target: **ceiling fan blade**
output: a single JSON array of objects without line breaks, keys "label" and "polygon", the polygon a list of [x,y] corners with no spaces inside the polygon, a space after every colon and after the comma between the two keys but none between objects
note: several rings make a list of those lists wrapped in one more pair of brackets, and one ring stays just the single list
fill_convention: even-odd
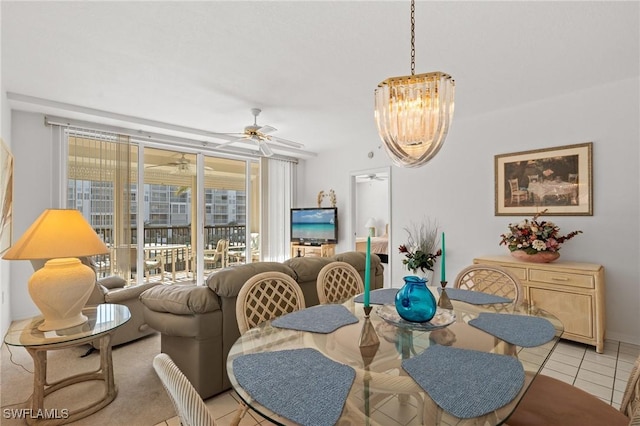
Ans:
[{"label": "ceiling fan blade", "polygon": [[245,134],[245,136],[240,137],[217,144],[213,149],[218,149],[226,147],[228,145],[238,142],[244,141],[248,141],[252,138],[248,138]]},{"label": "ceiling fan blade", "polygon": [[268,134],[277,131],[277,129],[271,126],[267,125],[261,127],[256,131],[263,134]]},{"label": "ceiling fan blade", "polygon": [[271,157],[273,154],[273,152],[269,146],[264,140],[260,139],[258,141],[258,145],[259,149],[265,157]]},{"label": "ceiling fan blade", "polygon": [[145,168],[165,167],[173,167],[178,166],[182,163],[174,162],[170,162],[172,163],[166,163],[154,165],[146,166]]},{"label": "ceiling fan blade", "polygon": [[285,139],[279,137],[273,136],[269,136],[268,139],[276,143],[278,143],[295,148],[303,148],[304,146],[303,144]]}]

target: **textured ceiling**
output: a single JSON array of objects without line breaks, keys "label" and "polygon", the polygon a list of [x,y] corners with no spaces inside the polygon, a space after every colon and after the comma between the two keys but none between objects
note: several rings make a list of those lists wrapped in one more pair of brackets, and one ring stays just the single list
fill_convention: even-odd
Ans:
[{"label": "textured ceiling", "polygon": [[[104,117],[103,111],[213,132],[238,132],[253,121],[249,108],[263,108],[257,123],[277,127],[277,136],[304,143],[307,151],[318,152],[374,135],[373,90],[386,77],[410,74],[409,1],[225,2],[5,2],[1,3],[3,87],[8,92],[40,99],[13,98],[12,107],[117,124],[118,119]],[[639,2],[418,2],[416,6],[416,72],[445,71],[456,79],[456,122],[473,116],[639,75]],[[149,123],[132,127],[153,130]],[[97,111],[86,115],[88,107]]]}]

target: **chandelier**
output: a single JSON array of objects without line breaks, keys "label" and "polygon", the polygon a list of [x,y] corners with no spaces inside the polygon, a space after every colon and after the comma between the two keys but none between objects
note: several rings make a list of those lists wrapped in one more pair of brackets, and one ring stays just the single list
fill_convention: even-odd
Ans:
[{"label": "chandelier", "polygon": [[454,111],[454,101],[455,83],[451,76],[441,71],[415,75],[415,1],[411,0],[411,76],[390,77],[377,85],[375,92],[375,118],[379,133],[388,154],[395,164],[402,167],[417,167],[423,165],[436,155],[445,140]]}]

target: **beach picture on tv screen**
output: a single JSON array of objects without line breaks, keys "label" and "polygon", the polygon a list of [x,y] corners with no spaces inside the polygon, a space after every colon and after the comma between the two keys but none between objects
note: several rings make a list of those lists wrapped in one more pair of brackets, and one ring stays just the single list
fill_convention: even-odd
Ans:
[{"label": "beach picture on tv screen", "polygon": [[311,240],[328,241],[336,239],[336,211],[333,209],[302,209],[298,210],[292,210],[291,225],[291,237],[297,240]]}]

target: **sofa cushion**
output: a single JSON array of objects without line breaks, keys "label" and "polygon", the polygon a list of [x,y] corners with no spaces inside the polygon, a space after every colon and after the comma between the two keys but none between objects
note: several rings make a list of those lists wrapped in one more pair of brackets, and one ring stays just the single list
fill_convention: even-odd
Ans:
[{"label": "sofa cushion", "polygon": [[140,296],[141,302],[147,307],[153,311],[171,313],[181,315],[196,314],[200,314],[220,309],[217,297],[205,286],[181,285],[156,285],[156,286],[143,292]]},{"label": "sofa cushion", "polygon": [[[361,271],[365,271],[366,256],[362,256],[361,252],[351,252],[347,252],[336,254],[331,260],[345,262],[351,264],[356,270]],[[372,253],[371,256],[371,261],[372,267],[376,269],[372,271],[374,276],[383,273],[384,268],[376,254]]]},{"label": "sofa cushion", "polygon": [[328,264],[332,262],[333,259],[321,257],[295,257],[282,262],[291,268],[295,273],[294,279],[299,282],[315,281],[321,269]]},{"label": "sofa cushion", "polygon": [[293,270],[284,264],[277,262],[257,262],[238,266],[232,266],[210,274],[206,281],[206,285],[220,297],[229,298],[235,298],[246,281],[259,273],[275,271],[284,273],[295,279],[296,276]]}]

